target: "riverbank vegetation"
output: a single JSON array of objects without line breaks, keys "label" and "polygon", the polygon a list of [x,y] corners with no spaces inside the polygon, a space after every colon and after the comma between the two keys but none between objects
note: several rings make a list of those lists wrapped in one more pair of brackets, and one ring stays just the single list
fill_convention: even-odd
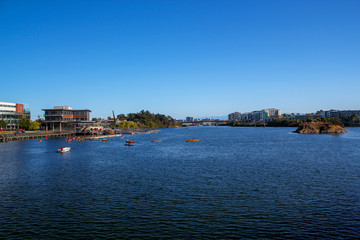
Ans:
[{"label": "riverbank vegetation", "polygon": [[19,122],[18,124],[20,128],[27,130],[38,130],[40,127],[40,123],[36,121],[32,121],[28,118],[24,116]]},{"label": "riverbank vegetation", "polygon": [[[36,131],[34,130],[39,130],[41,124],[37,121],[32,121],[27,117],[23,116],[21,120],[18,123],[18,127],[25,130]],[[2,118],[0,121],[0,129],[6,129],[8,127],[8,123]]]},{"label": "riverbank vegetation", "polygon": [[315,120],[311,119],[310,118],[301,120],[299,119],[294,120],[286,119],[274,119],[270,121],[266,122],[262,121],[255,122],[251,122],[239,121],[235,120],[227,124],[230,126],[237,127],[250,127],[257,126],[280,127],[298,127],[306,123],[316,122],[320,122],[333,124],[338,125],[342,127],[349,126],[354,126],[352,127],[360,126],[360,121],[359,117],[355,114],[353,114],[353,115],[342,118],[337,117],[325,118],[326,117],[319,118]]},{"label": "riverbank vegetation", "polygon": [[233,121],[229,123],[229,126],[236,127],[250,127],[254,126],[254,123],[249,123],[242,121],[233,120]]},{"label": "riverbank vegetation", "polygon": [[345,121],[340,118],[336,117],[327,118],[323,117],[318,119],[315,121],[320,122],[329,123],[341,126],[342,127],[346,126],[345,125]]},{"label": "riverbank vegetation", "polygon": [[161,114],[157,114],[151,113],[148,111],[143,110],[138,113],[130,113],[126,115],[124,114],[119,114],[116,118],[122,122],[118,123],[114,123],[115,127],[120,128],[166,128],[177,127],[181,126],[181,124],[174,120],[172,117]]},{"label": "riverbank vegetation", "polygon": [[297,120],[281,119],[275,119],[270,122],[267,123],[267,126],[272,127],[297,127],[304,122],[300,121],[302,120]]}]

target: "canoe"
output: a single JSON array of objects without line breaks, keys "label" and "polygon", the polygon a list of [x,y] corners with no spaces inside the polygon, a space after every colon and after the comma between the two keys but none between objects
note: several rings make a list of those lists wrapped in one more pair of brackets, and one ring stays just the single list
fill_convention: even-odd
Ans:
[{"label": "canoe", "polygon": [[60,153],[69,152],[71,148],[69,147],[65,147],[63,148],[57,149],[57,152]]}]

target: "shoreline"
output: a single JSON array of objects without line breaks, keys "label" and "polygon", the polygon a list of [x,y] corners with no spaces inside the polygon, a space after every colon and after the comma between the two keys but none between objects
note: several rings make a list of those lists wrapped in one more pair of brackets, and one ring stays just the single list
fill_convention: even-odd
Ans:
[{"label": "shoreline", "polygon": [[21,141],[34,139],[49,138],[63,138],[76,136],[76,132],[62,132],[56,133],[40,132],[37,132],[33,133],[24,133],[14,134],[16,133],[10,134],[1,134],[0,137],[0,142],[5,143],[5,142],[14,141]]},{"label": "shoreline", "polygon": [[22,141],[35,139],[48,138],[65,138],[79,136],[84,136],[86,140],[87,139],[97,139],[113,137],[120,137],[124,135],[133,135],[144,134],[157,133],[161,130],[138,131],[134,131],[134,129],[132,130],[125,130],[120,133],[115,134],[111,134],[99,135],[93,136],[75,132],[51,132],[53,133],[45,132],[38,132],[40,131],[24,133],[0,134],[0,143],[4,143],[14,141]]}]

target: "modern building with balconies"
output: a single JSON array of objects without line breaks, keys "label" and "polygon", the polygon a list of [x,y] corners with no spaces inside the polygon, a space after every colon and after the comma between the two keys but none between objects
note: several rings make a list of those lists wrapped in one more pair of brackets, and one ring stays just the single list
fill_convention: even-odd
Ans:
[{"label": "modern building with balconies", "polygon": [[26,117],[30,119],[30,111],[28,108],[24,108],[24,104],[17,103],[1,102],[0,103],[0,120],[2,119],[6,121],[7,125],[6,129],[7,128],[13,129],[17,129],[19,121],[24,117]]},{"label": "modern building with balconies", "polygon": [[73,130],[77,127],[80,127],[88,125],[92,123],[90,116],[91,110],[85,109],[80,110],[76,110],[69,106],[56,106],[52,109],[41,109],[46,112],[44,113],[46,130],[60,131],[60,132],[64,129],[69,130]]},{"label": "modern building with balconies", "polygon": [[265,111],[265,110],[261,110],[259,111],[255,111],[251,112],[252,118],[252,119],[256,121],[260,121],[264,120],[269,117],[268,112]]}]

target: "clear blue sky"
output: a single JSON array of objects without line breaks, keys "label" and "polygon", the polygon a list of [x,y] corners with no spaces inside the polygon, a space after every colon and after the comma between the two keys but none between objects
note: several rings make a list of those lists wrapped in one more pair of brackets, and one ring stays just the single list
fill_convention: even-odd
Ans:
[{"label": "clear blue sky", "polygon": [[360,1],[334,1],[328,0],[316,1],[251,1],[203,1],[170,0],[166,1],[119,1],[34,1],[0,0],[0,101],[28,103],[34,118],[43,113],[41,109],[61,105],[92,109],[92,117],[110,116],[113,109],[116,114],[122,113],[137,112],[143,109],[172,116],[178,118],[223,115],[236,111],[243,112],[272,107],[280,108],[285,112],[313,112],[320,109],[360,109]]}]

